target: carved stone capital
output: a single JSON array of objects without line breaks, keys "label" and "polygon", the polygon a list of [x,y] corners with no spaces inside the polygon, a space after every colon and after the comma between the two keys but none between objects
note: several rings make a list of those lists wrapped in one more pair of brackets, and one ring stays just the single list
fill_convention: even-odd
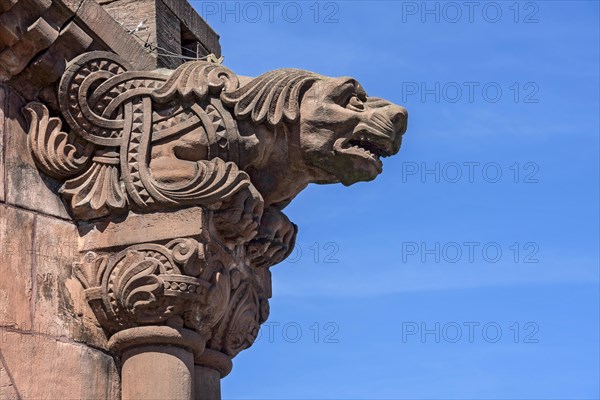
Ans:
[{"label": "carved stone capital", "polygon": [[[222,244],[210,232],[209,212],[200,208],[190,208],[170,213],[139,215],[132,214],[120,222],[100,221],[80,226],[82,254],[82,260],[74,265],[75,271],[85,289],[86,300],[114,344],[133,337],[152,332],[150,328],[190,330],[201,343],[191,348],[197,351],[205,347],[231,358],[254,342],[260,325],[268,316],[268,300],[271,295],[270,271],[240,262],[235,251]],[[185,224],[164,229],[162,225],[167,221],[185,221]],[[225,373],[224,361],[220,360],[215,368]],[[153,240],[144,243],[144,236]],[[149,340],[157,340],[150,334]],[[201,351],[195,353],[199,358]]]}]

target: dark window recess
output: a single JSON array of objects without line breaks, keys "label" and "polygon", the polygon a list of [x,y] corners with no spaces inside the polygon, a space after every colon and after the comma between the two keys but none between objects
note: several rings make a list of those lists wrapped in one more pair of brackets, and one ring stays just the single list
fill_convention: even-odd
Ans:
[{"label": "dark window recess", "polygon": [[204,47],[197,38],[185,25],[181,24],[181,52],[183,56],[197,58],[202,57],[208,55],[208,51]]}]

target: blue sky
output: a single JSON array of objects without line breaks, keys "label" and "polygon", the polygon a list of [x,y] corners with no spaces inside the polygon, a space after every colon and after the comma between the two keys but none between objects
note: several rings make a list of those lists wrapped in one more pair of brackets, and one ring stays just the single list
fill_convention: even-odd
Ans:
[{"label": "blue sky", "polygon": [[264,2],[192,2],[220,35],[226,65],[238,74],[252,76],[280,67],[304,68],[332,76],[354,76],[370,94],[401,104],[409,110],[409,127],[399,156],[385,160],[384,173],[373,182],[344,187],[340,185],[310,186],[285,211],[299,227],[298,248],[291,259],[273,268],[274,291],[270,318],[255,345],[234,359],[234,370],[223,382],[223,398],[482,398],[590,399],[599,397],[599,3],[594,1],[476,2],[471,11],[461,2],[308,2],[274,2],[272,16]]}]

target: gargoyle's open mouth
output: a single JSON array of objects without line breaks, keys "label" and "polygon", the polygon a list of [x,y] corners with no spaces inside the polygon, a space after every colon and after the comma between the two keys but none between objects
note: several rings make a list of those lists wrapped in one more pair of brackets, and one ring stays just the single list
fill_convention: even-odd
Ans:
[{"label": "gargoyle's open mouth", "polygon": [[382,163],[381,159],[395,154],[394,145],[391,138],[389,136],[379,133],[363,124],[360,124],[351,136],[351,137],[342,141],[337,149],[341,153],[353,155],[360,157],[373,163],[380,173],[382,170]]}]

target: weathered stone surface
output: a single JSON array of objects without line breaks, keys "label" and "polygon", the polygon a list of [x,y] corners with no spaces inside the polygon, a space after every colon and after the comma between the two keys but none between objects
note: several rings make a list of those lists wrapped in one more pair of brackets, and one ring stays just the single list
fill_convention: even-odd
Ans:
[{"label": "weathered stone surface", "polygon": [[143,22],[143,28],[134,34],[140,45],[155,49],[156,61],[154,68],[176,68],[183,61],[171,55],[181,54],[181,32],[177,17],[159,0],[118,0],[100,2],[105,10],[128,31],[136,31]]},{"label": "weathered stone surface", "polygon": [[78,258],[78,236],[76,227],[71,223],[57,219],[35,214],[31,212],[0,204],[0,241],[2,248],[0,259],[0,326],[83,342],[101,348],[106,348],[106,338],[88,306],[84,297],[83,289],[72,271],[72,265]]},{"label": "weathered stone surface", "polygon": [[[92,45],[93,39],[81,28],[75,22],[71,22],[61,29],[57,38],[49,47],[47,51],[37,57],[22,73],[15,77],[11,83],[13,87],[18,87],[21,95],[28,100],[32,100],[39,94],[40,88],[46,88],[55,82],[59,80],[65,69],[67,61],[72,59],[79,54],[83,52]],[[57,104],[52,106],[57,108]]]},{"label": "weathered stone surface", "polygon": [[0,85],[0,202],[4,202],[5,198],[5,194],[4,173],[5,169],[4,154],[4,138],[6,134],[5,125],[5,112],[7,105],[7,96],[6,89],[4,85]]},{"label": "weathered stone surface", "polygon": [[175,0],[100,0],[99,2],[109,14],[128,30],[132,31],[138,29],[140,23],[144,22],[144,27],[135,34],[142,45],[148,44],[159,47],[158,53],[164,54],[158,56],[156,67],[174,68],[181,64],[181,60],[175,57],[170,57],[163,55],[167,53],[177,55],[182,53],[182,46],[184,55],[190,57],[201,57],[212,53],[220,58],[221,52],[219,37],[209,25],[204,21],[187,1]]},{"label": "weathered stone surface", "polygon": [[129,58],[140,69],[156,67],[156,56],[140,44],[130,35],[93,0],[20,0],[14,4],[0,9],[0,81],[6,82],[28,100],[36,98],[45,101],[53,110],[58,108],[54,84],[64,72],[65,63],[88,48],[93,50],[110,49]]},{"label": "weathered stone surface", "polygon": [[34,162],[27,143],[28,138],[26,128],[27,124],[22,113],[23,101],[13,90],[8,91],[7,106],[4,110],[5,120],[4,125],[7,133],[4,138],[5,142],[5,147],[11,150],[6,152],[5,168],[6,202],[17,206],[66,219],[70,218],[63,203],[57,194],[60,184],[40,173]]},{"label": "weathered stone surface", "polygon": [[25,68],[29,61],[34,55],[47,48],[55,41],[58,36],[58,31],[45,21],[44,19],[40,18],[29,27],[27,31],[22,37],[19,42],[12,47],[4,50],[0,54],[0,79],[7,80],[11,77],[18,74]]},{"label": "weathered stone surface", "polygon": [[33,250],[34,214],[1,204],[0,205],[0,320],[0,326],[10,327],[23,330],[31,330],[33,325],[33,281],[32,276]]},{"label": "weathered stone surface", "polygon": [[58,1],[42,0],[21,0],[13,7],[4,13],[0,12],[0,81],[7,81],[19,73],[41,52],[49,47],[56,39],[62,26],[72,14]]},{"label": "weathered stone surface", "polygon": [[23,0],[17,2],[13,7],[0,14],[0,48],[7,49],[19,43],[24,35],[28,32],[29,27],[39,20],[40,16],[48,10],[52,5],[52,0],[46,0],[39,1],[33,0]]},{"label": "weathered stone surface", "polygon": [[6,12],[16,4],[18,0],[4,0],[0,1],[0,12]]},{"label": "weathered stone surface", "polygon": [[[36,99],[43,100],[53,111],[58,109],[55,84],[64,70],[66,62],[86,50],[110,50],[127,58],[136,69],[151,69],[159,67],[177,67],[181,62],[179,55],[198,57],[213,53],[220,55],[219,38],[186,1],[177,0],[165,3],[160,0],[129,1],[125,0],[110,1],[105,6],[113,14],[114,18],[94,0],[32,0],[6,1],[0,9],[0,82],[6,82],[24,98],[30,101]],[[138,33],[142,39],[135,37],[120,25],[132,30],[145,19],[147,29]]]},{"label": "weathered stone surface", "polygon": [[109,220],[101,221],[79,225],[79,232],[82,241],[79,250],[88,251],[118,247],[122,247],[139,243],[164,241],[179,237],[188,237],[200,235],[204,228],[204,209],[193,207],[174,212],[140,215],[131,213],[122,221]]},{"label": "weathered stone surface", "polygon": [[14,386],[12,377],[9,373],[4,367],[3,358],[0,352],[0,398],[8,400],[19,400],[20,397],[16,390]]},{"label": "weathered stone surface", "polygon": [[87,27],[92,35],[94,35],[100,43],[104,43],[105,47],[126,58],[139,69],[149,69],[155,67],[156,63],[155,58],[145,49],[141,46],[133,36],[129,35],[121,25],[113,18],[94,0],[84,0],[77,10],[76,19],[78,23]]},{"label": "weathered stone surface", "polygon": [[196,38],[206,51],[206,54],[212,53],[219,58],[221,55],[221,47],[219,41],[219,35],[205,22],[188,1],[176,0],[162,0],[165,5],[180,19],[191,35],[192,37]]},{"label": "weathered stone surface", "polygon": [[33,306],[34,310],[35,331],[51,336],[62,337],[81,342],[100,348],[107,348],[107,340],[86,302],[83,289],[73,272],[72,265],[79,260],[78,245],[78,232],[76,226],[72,223],[44,216],[36,216],[34,241],[36,246],[33,263],[35,297]]},{"label": "weathered stone surface", "polygon": [[[133,31],[140,28],[140,23],[143,23],[143,30],[138,31],[131,37],[136,39],[139,45],[143,46],[147,43],[156,46],[158,42],[158,37],[162,36],[162,32],[158,32],[156,23],[157,17],[157,13],[156,6],[157,0],[102,0],[98,2],[107,13],[127,31]],[[156,68],[160,66],[160,62],[155,61],[152,67]],[[175,19],[171,19],[171,25],[177,25],[177,29],[179,29]],[[172,48],[169,50],[176,50],[176,48]],[[177,60],[173,60],[177,64]]]},{"label": "weathered stone surface", "polygon": [[159,55],[157,65],[158,67],[171,68],[173,69],[181,65],[182,60],[168,55],[168,51],[175,54],[181,54],[182,50],[182,40],[181,23],[172,23],[178,20],[177,16],[160,0],[156,0],[156,31],[158,31],[156,44],[159,50],[157,51]]},{"label": "weathered stone surface", "polygon": [[5,330],[0,327],[0,385],[8,383],[0,392],[21,399],[114,399],[119,399],[119,388],[118,371],[112,358],[106,354],[79,344],[58,341],[41,335],[22,334]]}]

